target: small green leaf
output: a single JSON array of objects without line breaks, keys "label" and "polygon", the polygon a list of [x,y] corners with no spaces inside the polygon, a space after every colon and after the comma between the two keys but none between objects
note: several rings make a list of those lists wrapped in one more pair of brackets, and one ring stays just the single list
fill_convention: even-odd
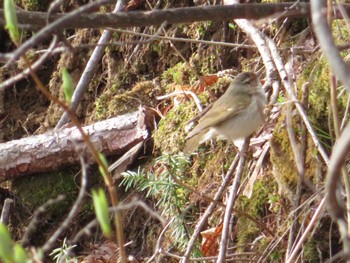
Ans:
[{"label": "small green leaf", "polygon": [[15,262],[14,261],[14,257],[13,242],[8,231],[6,226],[2,223],[0,223],[0,259],[5,263]]},{"label": "small green leaf", "polygon": [[17,244],[14,247],[14,252],[15,262],[18,263],[25,263],[29,260],[27,260],[27,256],[25,251],[23,247],[21,245]]},{"label": "small green leaf", "polygon": [[[108,184],[108,176],[105,172],[105,170],[100,164],[99,166],[99,170],[103,177],[106,184]],[[102,153],[98,153],[99,157],[99,158],[105,167],[106,168],[108,169],[108,165],[107,161],[105,157]]]},{"label": "small green leaf", "polygon": [[4,9],[6,24],[6,29],[8,29],[11,38],[13,42],[17,45],[21,44],[20,43],[20,33],[18,27],[17,17],[15,9],[15,5],[13,0],[4,0]]},{"label": "small green leaf", "polygon": [[281,95],[279,95],[277,100],[279,104],[280,103],[284,103],[285,102],[285,98]]},{"label": "small green leaf", "polygon": [[62,73],[62,78],[63,82],[61,87],[62,87],[64,93],[65,99],[66,100],[68,104],[70,104],[73,94],[74,91],[72,78],[71,77],[66,68],[63,68]]},{"label": "small green leaf", "polygon": [[230,23],[229,24],[229,28],[233,29],[234,30],[238,29],[237,28],[236,24]]},{"label": "small green leaf", "polygon": [[109,218],[109,214],[107,198],[104,191],[100,188],[97,191],[93,189],[92,192],[93,201],[96,215],[99,223],[104,234],[107,238],[111,238],[112,236],[112,231]]}]

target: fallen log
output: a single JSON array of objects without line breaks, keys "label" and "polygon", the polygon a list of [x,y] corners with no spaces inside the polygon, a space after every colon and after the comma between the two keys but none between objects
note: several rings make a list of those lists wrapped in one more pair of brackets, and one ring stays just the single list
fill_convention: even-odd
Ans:
[{"label": "fallen log", "polygon": [[[76,127],[72,127],[54,131],[43,134],[15,140],[0,144],[0,182],[17,178],[26,175],[43,172],[53,171],[64,166],[79,163],[79,154],[84,154],[89,161],[93,160],[80,133]],[[141,108],[139,111],[119,116],[89,125],[83,128],[84,132],[88,135],[96,150],[102,153],[106,156],[113,154],[121,154],[125,152],[148,136],[148,132],[145,122],[145,115]]]}]

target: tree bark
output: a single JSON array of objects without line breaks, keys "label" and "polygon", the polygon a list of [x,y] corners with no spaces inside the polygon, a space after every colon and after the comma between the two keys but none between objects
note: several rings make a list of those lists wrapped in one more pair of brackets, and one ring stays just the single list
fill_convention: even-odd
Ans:
[{"label": "tree bark", "polygon": [[[139,11],[123,12],[114,14],[110,13],[98,13],[80,14],[65,20],[55,29],[82,28],[104,28],[108,27],[112,28],[133,27],[141,27],[155,25],[160,25],[166,21],[168,24],[189,23],[200,21],[217,21],[237,19],[262,19],[272,16],[281,18],[290,17],[301,17],[310,16],[310,3],[292,3],[256,4],[254,3],[224,6],[219,5],[213,6],[188,7],[180,8],[172,8],[163,10],[145,11]],[[29,29],[39,29],[47,25],[47,13],[43,12],[17,11],[19,27]],[[68,14],[55,14],[51,16],[54,21],[62,18]],[[5,24],[3,9],[0,9],[0,26]],[[350,5],[343,4],[344,9],[349,13]]]},{"label": "tree bark", "polygon": [[[72,127],[43,134],[29,137],[0,144],[0,182],[35,173],[51,171],[55,170],[63,166],[78,163],[80,154],[84,154],[89,161],[93,160],[84,142],[80,133],[76,127]],[[94,145],[96,150],[106,155],[117,154],[123,153],[139,142],[145,139],[148,135],[147,128],[145,122],[145,115],[141,109],[139,111],[130,113],[93,124],[89,126],[83,127],[84,132],[89,135],[91,141]]]}]

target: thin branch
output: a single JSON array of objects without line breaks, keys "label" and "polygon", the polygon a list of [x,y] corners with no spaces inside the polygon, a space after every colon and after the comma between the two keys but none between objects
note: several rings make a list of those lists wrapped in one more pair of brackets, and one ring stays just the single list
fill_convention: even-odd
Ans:
[{"label": "thin branch", "polygon": [[[148,213],[154,218],[156,218],[164,227],[166,223],[165,221],[159,214],[155,212],[150,208],[143,202],[139,200],[134,200],[128,204],[124,204],[120,203],[117,207],[110,207],[109,210],[111,212],[120,212],[124,210],[127,210],[134,207],[140,207],[146,211]],[[91,233],[91,229],[96,226],[98,225],[98,220],[94,219],[79,231],[74,238],[70,243],[70,244],[74,244],[78,242],[85,235],[90,235]]]},{"label": "thin branch", "polygon": [[156,97],[157,100],[161,100],[176,96],[181,95],[188,95],[192,96],[193,99],[199,111],[202,111],[203,109],[201,103],[199,99],[194,92],[190,91],[188,91],[182,90],[184,91],[180,91],[172,92],[172,93],[161,96]]},{"label": "thin branch", "polygon": [[290,99],[295,102],[296,109],[298,110],[299,114],[303,121],[318,151],[324,160],[325,164],[328,164],[329,158],[318,137],[303,107],[295,94],[293,89],[288,80],[288,76],[281,58],[279,54],[276,46],[274,42],[270,39],[266,38],[268,40],[268,44],[270,49],[276,66],[280,76],[282,82],[287,92]]},{"label": "thin branch", "polygon": [[[337,196],[337,190],[340,179],[342,166],[346,163],[347,158],[350,152],[350,139],[349,135],[350,131],[350,126],[347,126],[344,130],[339,138],[336,142],[333,148],[331,159],[328,168],[328,173],[326,179],[326,187],[327,201],[328,209],[332,218],[338,222],[345,221],[345,209]],[[342,233],[343,237],[345,237],[343,248],[345,249],[350,249],[350,246],[345,244],[350,242],[347,236],[347,230],[346,233]],[[347,253],[349,251],[343,251]]]},{"label": "thin branch", "polygon": [[35,71],[39,69],[47,59],[51,57],[53,54],[53,50],[56,48],[57,44],[57,37],[55,36],[52,41],[50,45],[43,55],[36,61],[32,64],[30,68],[27,68],[16,75],[0,83],[0,90],[10,86],[24,78],[30,75],[31,70]]},{"label": "thin branch", "polygon": [[305,241],[306,240],[309,238],[309,234],[317,225],[318,220],[319,220],[323,213],[325,209],[325,198],[323,198],[320,203],[309,223],[309,224],[305,230],[305,231],[288,258],[287,257],[286,263],[289,263],[296,262],[296,258],[300,249]]},{"label": "thin branch", "polygon": [[[188,243],[187,248],[181,262],[183,263],[187,263],[189,260],[191,252],[195,244],[197,238],[206,222],[216,206],[216,203],[211,203],[206,210],[202,216],[193,233]],[[239,160],[239,156],[237,154],[231,165],[220,187],[216,193],[213,199],[217,202],[221,197],[224,191],[225,191],[229,184],[232,178],[233,174],[234,171],[237,165]]]},{"label": "thin branch", "polygon": [[[216,201],[212,198],[204,194],[203,194],[199,191],[182,182],[178,179],[172,174],[170,174],[171,178],[175,181],[174,182],[187,190],[196,195],[200,198],[215,204],[224,208],[227,206],[222,202],[218,201]],[[232,208],[232,211],[239,215],[240,216],[245,217],[249,220],[250,220],[258,226],[261,230],[265,230],[269,235],[274,236],[274,234],[265,224],[261,222],[256,218],[242,211]]]},{"label": "thin branch", "polygon": [[9,220],[10,212],[13,203],[13,199],[9,198],[6,198],[4,201],[1,213],[0,219],[0,223],[7,225]]},{"label": "thin branch", "polygon": [[26,231],[23,236],[21,242],[22,246],[26,246],[29,245],[29,238],[32,233],[33,232],[37,229],[37,225],[41,222],[42,215],[47,212],[48,208],[53,205],[63,201],[65,199],[64,195],[60,195],[55,199],[50,199],[38,208],[34,213],[33,217],[26,230]]},{"label": "thin branch", "polygon": [[[161,245],[162,239],[167,230],[171,225],[175,219],[175,217],[173,217],[167,224],[163,229],[160,234],[157,240],[156,246],[155,247],[155,251],[154,253],[147,262],[148,263],[153,262],[154,259],[160,254],[161,250]],[[158,258],[154,261],[158,262]]]},{"label": "thin branch", "polygon": [[[12,63],[24,54],[31,48],[40,43],[46,40],[63,27],[60,27],[74,18],[74,20],[77,16],[90,11],[99,6],[113,1],[111,0],[99,0],[99,1],[87,4],[69,13],[62,16],[42,29],[38,32],[31,38],[24,43],[19,47],[11,54],[11,58],[7,64],[11,64]],[[46,25],[46,17],[47,19],[46,13],[42,13],[44,14],[44,22]],[[3,19],[0,15],[0,23]],[[2,11],[1,15],[3,15]]]},{"label": "thin branch", "polygon": [[220,245],[218,257],[218,262],[224,262],[224,261],[226,257],[227,243],[229,234],[229,224],[231,220],[233,206],[235,201],[237,197],[237,191],[239,187],[244,169],[246,157],[246,155],[249,145],[250,137],[246,138],[248,139],[245,139],[240,152],[238,155],[240,155],[240,158],[235,177],[234,181],[230,190],[230,193],[228,201],[226,205],[226,209],[224,218],[223,227]]},{"label": "thin branch", "polygon": [[[331,110],[333,118],[333,124],[334,132],[337,140],[340,136],[341,132],[340,128],[339,115],[337,103],[336,79],[332,74],[331,77],[331,83],[330,88],[331,98]],[[347,209],[347,215],[348,221],[350,218],[350,183],[348,175],[348,172],[345,165],[344,164],[341,170],[341,171],[345,188],[346,197],[347,201],[346,203]],[[350,233],[350,224],[348,224],[348,233]]]},{"label": "thin branch", "polygon": [[[71,102],[69,107],[70,111],[75,112],[80,103],[80,102],[89,86],[91,82],[93,77],[96,72],[105,50],[105,46],[99,46],[99,44],[103,44],[108,43],[111,39],[113,33],[109,30],[104,30],[101,37],[98,42],[98,46],[94,50],[87,63],[84,70],[74,91]],[[57,124],[55,128],[57,129],[60,128],[69,121],[69,117],[67,113],[68,112],[64,112]],[[113,13],[119,13],[123,8],[123,1],[119,0],[116,5]]]},{"label": "thin branch", "polygon": [[333,40],[333,36],[328,23],[326,13],[327,10],[326,1],[322,0],[312,0],[311,3],[312,18],[314,29],[320,45],[321,49],[324,53],[327,58],[332,70],[334,74],[344,85],[346,89],[350,92],[350,70],[348,65],[344,61],[340,55],[338,50]]},{"label": "thin branch", "polygon": [[[272,16],[281,19],[288,17],[301,17],[310,16],[310,4],[300,2],[298,3],[275,3],[271,4],[265,3],[261,4],[251,3],[234,6],[225,6],[219,5],[209,6],[174,8],[170,8],[165,10],[141,11],[123,12],[119,14],[101,13],[78,14],[74,17],[71,17],[56,27],[56,29],[81,28],[105,28],[109,27],[113,28],[134,27],[142,27],[154,25],[159,25],[166,21],[170,24],[186,23],[190,23],[198,21],[218,21],[243,18],[246,19],[259,19],[268,18]],[[46,25],[47,13],[41,12],[19,11],[17,13],[19,26],[26,29],[41,28]],[[5,25],[5,21],[3,13],[3,9],[0,9],[0,25]],[[55,14],[50,17],[56,20],[60,19],[66,15],[62,14]],[[346,4],[342,6],[349,12],[350,6]]]},{"label": "thin branch", "polygon": [[80,153],[81,173],[81,187],[77,198],[67,217],[65,219],[61,225],[51,236],[46,242],[42,248],[43,252],[45,253],[51,250],[54,244],[63,231],[67,229],[72,221],[78,210],[82,202],[85,195],[87,184],[87,169],[82,153]]},{"label": "thin branch", "polygon": [[[251,38],[257,47],[263,61],[266,71],[267,82],[272,84],[277,81],[276,67],[275,66],[269,49],[263,35],[251,22],[246,19],[235,19],[235,23]],[[226,7],[231,5],[236,6],[240,5],[238,0],[225,0],[224,2]]]},{"label": "thin branch", "polygon": [[[258,48],[254,45],[249,45],[241,43],[237,44],[236,43],[232,43],[213,41],[198,39],[183,38],[177,37],[171,37],[158,35],[150,34],[135,32],[130,30],[116,29],[111,29],[111,30],[122,33],[131,34],[137,36],[141,36],[150,38],[151,39],[140,43],[148,43],[151,41],[159,39],[162,40],[167,40],[175,42],[184,42],[198,44],[204,44],[216,46],[225,46],[227,47],[238,48],[254,49]],[[299,47],[302,49],[305,47]],[[286,49],[288,48],[284,48],[282,49]],[[124,42],[127,43],[129,42]]]}]

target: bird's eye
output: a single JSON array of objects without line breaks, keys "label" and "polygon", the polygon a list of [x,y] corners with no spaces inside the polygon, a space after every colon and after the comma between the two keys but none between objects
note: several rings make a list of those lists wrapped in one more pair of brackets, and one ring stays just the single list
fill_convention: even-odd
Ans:
[{"label": "bird's eye", "polygon": [[247,77],[243,79],[242,83],[247,84],[250,82],[250,78],[248,75]]}]

